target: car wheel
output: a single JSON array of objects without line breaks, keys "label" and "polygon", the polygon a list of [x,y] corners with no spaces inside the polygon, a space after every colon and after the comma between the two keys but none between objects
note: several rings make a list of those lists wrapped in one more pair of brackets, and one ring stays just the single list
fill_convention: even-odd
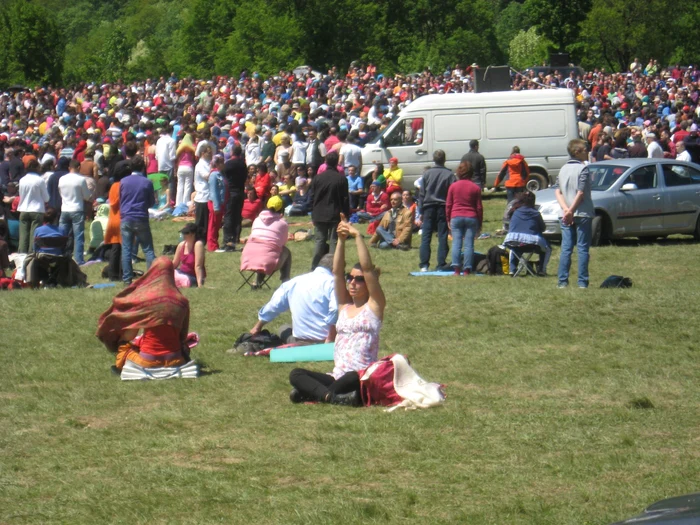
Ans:
[{"label": "car wheel", "polygon": [[700,215],[699,215],[697,220],[695,230],[693,234],[694,237],[696,241],[700,241]]},{"label": "car wheel", "polygon": [[592,225],[592,231],[591,246],[600,246],[603,239],[603,218],[601,215],[597,215],[593,218]]},{"label": "car wheel", "polygon": [[534,192],[547,188],[548,184],[545,176],[541,174],[537,173],[531,173],[530,177],[526,183],[526,187],[529,191]]}]

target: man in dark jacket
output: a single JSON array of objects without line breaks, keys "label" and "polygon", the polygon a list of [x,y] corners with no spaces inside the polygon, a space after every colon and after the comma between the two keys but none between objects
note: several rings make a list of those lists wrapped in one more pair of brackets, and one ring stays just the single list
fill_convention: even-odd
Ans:
[{"label": "man in dark jacket", "polygon": [[247,171],[245,162],[242,155],[242,147],[237,143],[233,149],[233,155],[224,165],[222,174],[228,183],[229,196],[228,203],[224,218],[224,245],[223,250],[227,252],[231,252],[235,251],[235,245],[240,242],[242,211],[245,195],[245,187],[247,176]]},{"label": "man in dark jacket", "polygon": [[330,152],[326,157],[325,162],[328,168],[322,173],[313,178],[309,191],[311,195],[312,209],[312,219],[315,230],[315,245],[312,263],[312,272],[324,254],[334,252],[337,239],[336,229],[339,223],[341,212],[349,218],[349,201],[348,184],[346,178],[337,171],[337,167],[339,156],[337,152]]},{"label": "man in dark jacket", "polygon": [[419,206],[422,216],[422,234],[420,250],[420,271],[428,271],[431,254],[432,233],[437,232],[438,236],[438,259],[437,270],[450,269],[446,262],[448,251],[448,229],[445,205],[449,186],[456,181],[454,174],[444,166],[446,158],[445,152],[441,150],[436,150],[433,155],[435,165],[424,173],[419,195]]},{"label": "man in dark jacket", "polygon": [[474,175],[472,181],[480,187],[483,192],[486,180],[486,165],[485,158],[478,152],[479,146],[479,142],[476,140],[471,140],[469,144],[470,148],[469,152],[462,157],[461,162],[469,162],[472,166]]}]

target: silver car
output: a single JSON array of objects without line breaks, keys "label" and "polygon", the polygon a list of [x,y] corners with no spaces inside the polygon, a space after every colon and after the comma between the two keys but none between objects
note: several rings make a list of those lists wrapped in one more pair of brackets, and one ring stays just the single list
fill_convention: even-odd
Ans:
[{"label": "silver car", "polygon": [[[672,234],[691,234],[700,241],[700,165],[668,159],[620,159],[593,163],[588,166],[592,183],[592,198],[596,213],[593,223],[593,246],[609,240],[627,237],[637,237],[641,239],[656,239]],[[536,192],[536,205],[546,224],[545,237],[556,238],[561,236],[560,219],[563,214],[555,196],[555,187]]]}]

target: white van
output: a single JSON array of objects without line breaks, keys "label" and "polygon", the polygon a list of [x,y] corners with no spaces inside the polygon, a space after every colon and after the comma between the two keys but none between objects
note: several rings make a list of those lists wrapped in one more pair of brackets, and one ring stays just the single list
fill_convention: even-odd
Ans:
[{"label": "white van", "polygon": [[479,140],[479,152],[486,158],[487,172],[487,186],[492,186],[504,162],[510,156],[512,147],[518,145],[530,168],[531,176],[527,183],[530,190],[537,191],[555,182],[560,169],[569,159],[567,147],[569,141],[578,137],[574,92],[568,89],[548,89],[542,90],[430,95],[418,98],[401,111],[387,128],[371,143],[365,145],[362,152],[362,175],[366,175],[374,169],[374,163],[388,164],[390,157],[396,157],[404,173],[403,186],[409,188],[421,176],[425,167],[434,165],[432,158],[434,150],[441,149],[446,153],[446,167],[455,170],[464,154],[469,151],[469,140]]}]

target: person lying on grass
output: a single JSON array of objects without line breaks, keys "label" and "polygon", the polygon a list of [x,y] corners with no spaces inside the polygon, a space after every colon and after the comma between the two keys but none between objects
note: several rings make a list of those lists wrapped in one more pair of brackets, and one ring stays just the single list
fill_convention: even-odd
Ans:
[{"label": "person lying on grass", "polygon": [[[143,277],[135,281],[116,296],[108,310],[103,313],[98,322],[97,336],[110,352],[116,353],[116,363],[111,369],[119,374],[127,359],[144,368],[177,367],[189,362],[189,350],[186,344],[189,324],[189,302],[179,291],[175,285],[173,263],[166,257],[158,257]],[[144,331],[138,346],[131,342],[138,334],[139,330]]]},{"label": "person lying on grass", "polygon": [[[379,270],[374,267],[367,247],[362,236],[356,228],[348,222],[345,216],[341,213],[341,221],[337,229],[339,241],[334,255],[333,270],[336,298],[338,303],[339,313],[336,329],[337,333],[335,341],[334,368],[331,374],[325,374],[302,369],[294,369],[290,374],[290,383],[294,387],[290,394],[290,400],[295,403],[311,401],[343,405],[357,406],[361,405],[359,372],[378,360],[379,332],[381,328],[386,301],[379,280]],[[349,273],[345,274],[345,243],[348,238],[354,238],[360,262],[354,266]]]}]

